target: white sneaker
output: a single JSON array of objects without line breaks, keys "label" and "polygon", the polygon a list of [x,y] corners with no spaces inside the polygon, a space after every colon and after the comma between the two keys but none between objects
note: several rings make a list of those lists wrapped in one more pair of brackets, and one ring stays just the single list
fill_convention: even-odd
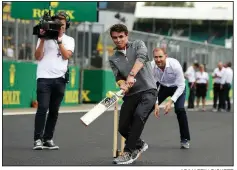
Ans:
[{"label": "white sneaker", "polygon": [[181,145],[180,149],[189,149],[190,148],[190,144],[188,140],[183,140],[185,141],[181,141]]},{"label": "white sneaker", "polygon": [[35,141],[34,144],[33,150],[42,150],[43,148],[43,144],[41,140],[39,139]]},{"label": "white sneaker", "polygon": [[217,112],[217,109],[213,108],[212,111],[213,112]]}]

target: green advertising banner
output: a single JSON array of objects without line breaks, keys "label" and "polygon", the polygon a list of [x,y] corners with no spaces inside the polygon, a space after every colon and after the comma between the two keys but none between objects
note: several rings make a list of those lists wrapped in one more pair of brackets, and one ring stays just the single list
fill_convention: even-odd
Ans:
[{"label": "green advertising banner", "polygon": [[117,92],[119,90],[118,86],[116,86],[115,78],[114,77],[112,71],[104,70],[85,70],[84,73],[84,85],[83,87],[84,91],[84,95],[83,102],[86,103],[97,103],[106,97],[106,93],[109,91]]},{"label": "green advertising banner", "polygon": [[[29,63],[9,61],[3,61],[3,108],[27,108],[31,107],[31,103],[36,100],[36,71],[37,65],[33,63]],[[108,91],[116,92],[120,89],[116,84],[114,76],[112,71],[108,70],[84,70],[84,79],[82,95],[83,101],[85,103],[96,103],[100,102],[104,98],[105,98]],[[70,69],[70,81],[67,85],[64,98],[62,102],[62,106],[74,106],[79,104],[79,79],[80,81],[79,67],[71,66]],[[210,75],[209,88],[207,94],[207,100],[213,100],[213,87],[212,78]],[[186,92],[186,99],[188,99],[189,93],[189,89],[186,85],[187,94]],[[233,93],[231,88],[230,95],[232,98]],[[122,99],[118,102],[121,103]]]},{"label": "green advertising banner", "polygon": [[36,91],[36,65],[31,63],[27,63],[9,62],[3,61],[3,108],[25,108],[30,107],[32,99],[33,100],[34,100]]},{"label": "green advertising banner", "polygon": [[[106,98],[106,93],[109,91],[117,92],[119,89],[117,85],[116,84],[115,79],[113,75],[112,71],[104,70],[85,70],[84,75],[84,87],[83,85],[84,93],[84,102],[87,103],[97,103],[101,101],[105,96]],[[209,85],[207,94],[206,99],[209,100],[213,100],[213,87],[212,76],[209,76]],[[186,82],[186,100],[188,99],[189,95],[189,89],[187,81]],[[232,88],[230,91],[230,97],[232,97]],[[122,100],[119,101],[122,102]]]},{"label": "green advertising banner", "polygon": [[69,83],[67,84],[65,93],[64,98],[62,102],[62,106],[71,106],[78,105],[79,103],[79,79],[80,81],[79,67],[73,66],[72,66],[69,68],[70,72],[70,76]]},{"label": "green advertising banner", "polygon": [[[9,61],[3,61],[3,108],[27,108],[31,107],[31,103],[36,100],[36,71],[37,65],[33,63],[29,63]],[[62,106],[69,106],[78,105],[78,98],[79,76],[79,68],[71,65],[70,70],[70,81],[67,85],[64,98],[62,102]]]},{"label": "green advertising banner", "polygon": [[61,11],[65,11],[69,16],[72,22],[86,22],[84,21],[92,22],[97,22],[97,2],[65,2],[57,1],[51,2],[47,1],[41,2],[26,2],[28,1],[23,2],[19,2],[13,1],[15,2],[11,2],[11,17],[14,18],[29,20],[37,20],[41,18],[43,16],[44,12],[49,10],[49,4],[51,7],[51,16],[56,14],[57,12]]}]

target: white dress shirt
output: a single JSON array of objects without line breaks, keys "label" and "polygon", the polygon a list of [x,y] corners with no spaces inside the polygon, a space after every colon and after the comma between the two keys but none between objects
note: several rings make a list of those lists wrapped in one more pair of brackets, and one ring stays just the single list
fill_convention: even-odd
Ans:
[{"label": "white dress shirt", "polygon": [[229,67],[225,68],[225,71],[223,73],[223,75],[221,80],[221,84],[223,84],[227,83],[232,84],[233,78],[233,70]]},{"label": "white dress shirt", "polygon": [[202,74],[199,70],[196,74],[196,83],[199,84],[207,84],[207,83],[209,79],[208,73],[206,72],[202,72]]},{"label": "white dress shirt", "polygon": [[[159,82],[162,85],[168,87],[177,87],[177,88],[171,99],[174,103],[181,95],[184,91],[185,87],[185,81],[183,71],[179,61],[173,58],[166,58],[166,65],[164,71],[164,73],[155,63],[155,61],[152,61],[153,73],[155,80]],[[158,89],[159,91],[159,88]]]},{"label": "white dress shirt", "polygon": [[191,83],[195,82],[195,75],[196,73],[193,66],[189,66],[191,67],[188,67],[187,71],[185,72],[185,76],[186,76],[189,83]]},{"label": "white dress shirt", "polygon": [[221,82],[221,81],[225,68],[224,67],[220,70],[219,68],[215,68],[214,73],[213,71],[212,76],[215,76],[215,74],[219,77],[214,78],[214,83],[216,83],[220,84]]},{"label": "white dress shirt", "polygon": [[[63,59],[62,55],[61,54],[57,43],[56,40],[45,40],[44,44],[43,53],[44,51],[43,57],[39,62],[38,60],[37,73],[37,79],[40,78],[58,78],[64,76],[67,70],[68,62],[68,60]],[[72,53],[74,52],[75,44],[74,38],[71,37],[64,34],[63,33],[62,39],[62,43],[64,46],[66,50],[70,50]],[[39,38],[37,44],[36,49],[37,49],[39,45],[41,40]]]},{"label": "white dress shirt", "polygon": [[14,56],[14,50],[11,48],[7,48],[6,52],[7,56],[8,57],[9,57],[13,58]]}]

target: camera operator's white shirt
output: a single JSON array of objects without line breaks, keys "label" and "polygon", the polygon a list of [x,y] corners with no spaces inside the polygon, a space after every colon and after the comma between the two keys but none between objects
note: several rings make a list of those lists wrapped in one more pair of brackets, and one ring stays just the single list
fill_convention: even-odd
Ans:
[{"label": "camera operator's white shirt", "polygon": [[[68,62],[68,60],[64,60],[60,54],[61,54],[56,40],[45,40],[44,44],[44,48],[43,50],[44,52],[43,57],[39,62],[38,60],[37,73],[37,79],[40,78],[58,78],[64,76],[67,70]],[[74,52],[75,44],[75,42],[73,38],[64,34],[62,37],[62,43],[64,47],[68,50],[72,51],[72,53]],[[36,49],[37,49],[40,43],[40,39],[39,38],[37,44]]]}]

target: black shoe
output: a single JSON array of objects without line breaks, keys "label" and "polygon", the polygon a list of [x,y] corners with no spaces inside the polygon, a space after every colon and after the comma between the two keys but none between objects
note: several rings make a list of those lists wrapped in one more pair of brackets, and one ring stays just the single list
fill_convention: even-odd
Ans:
[{"label": "black shoe", "polygon": [[41,140],[39,139],[35,141],[34,144],[33,150],[42,150],[43,148],[43,144]]},{"label": "black shoe", "polygon": [[44,142],[43,143],[43,149],[57,150],[59,149],[59,146],[55,145],[53,141],[54,140],[48,140]]}]

